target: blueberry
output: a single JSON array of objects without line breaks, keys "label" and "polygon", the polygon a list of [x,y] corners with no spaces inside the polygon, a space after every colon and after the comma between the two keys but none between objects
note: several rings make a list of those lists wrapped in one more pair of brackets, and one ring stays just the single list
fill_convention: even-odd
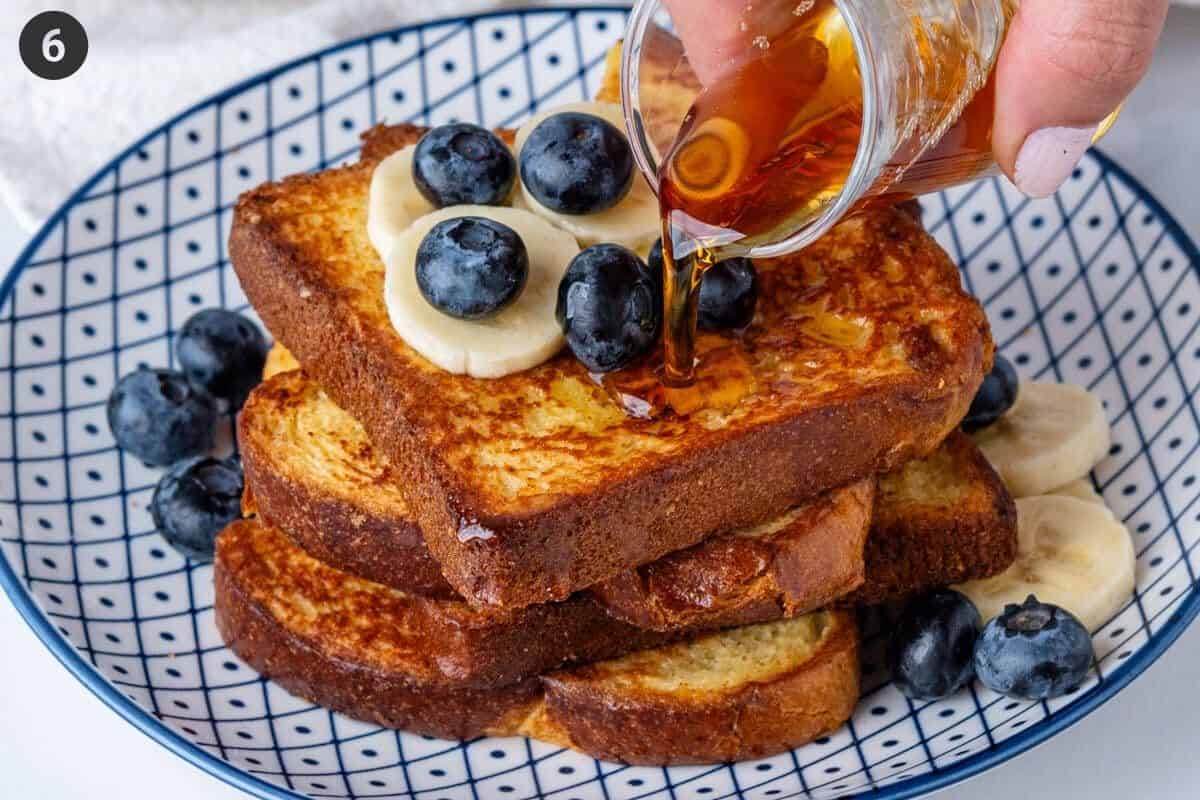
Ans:
[{"label": "blueberry", "polygon": [[660,236],[654,243],[648,252],[647,263],[650,269],[654,272],[661,275],[665,269],[665,265],[663,251],[663,240]]},{"label": "blueberry", "polygon": [[995,353],[993,369],[986,376],[971,404],[962,426],[965,431],[973,432],[991,425],[1011,409],[1016,400],[1019,386],[1019,382],[1016,371],[1010,362],[1000,354]]},{"label": "blueberry", "polygon": [[758,296],[757,273],[751,261],[745,258],[731,258],[714,264],[702,275],[698,312],[698,327],[703,330],[713,331],[744,328],[753,320]]},{"label": "blueberry", "polygon": [[187,558],[200,561],[212,560],[216,537],[224,527],[240,517],[243,486],[243,475],[239,464],[226,460],[203,457],[179,462],[161,477],[152,498],[150,510],[157,529],[172,546]]},{"label": "blueberry", "polygon": [[934,700],[947,697],[968,683],[973,675],[973,650],[982,624],[978,610],[967,597],[955,590],[936,590],[915,599],[905,609],[891,640],[888,655],[892,677],[898,689],[909,698],[920,700]]},{"label": "blueberry", "polygon": [[509,196],[515,179],[516,163],[511,151],[495,134],[479,126],[463,123],[454,123],[433,128],[418,142],[413,159],[413,176],[416,187],[429,202],[439,208],[455,205],[502,205]]},{"label": "blueberry", "polygon": [[1090,633],[1076,617],[1058,606],[1041,603],[1031,594],[1023,605],[1009,604],[1003,613],[987,625],[975,646],[974,659],[977,675],[983,684],[1002,694],[1033,700],[1038,700],[1060,696],[1083,682],[1095,657]]},{"label": "blueberry", "polygon": [[524,185],[543,206],[557,212],[574,215],[595,213],[616,206],[627,194],[633,185],[635,165],[631,149],[623,133],[607,121],[592,115],[574,112],[564,112],[548,118],[535,127],[526,140],[520,152],[520,174]]},{"label": "blueberry", "polygon": [[481,217],[461,217],[443,221],[432,228],[419,245],[416,260],[416,280],[423,297],[435,308],[452,317],[475,320],[493,315],[513,302],[524,288],[529,273],[529,260],[525,245],[517,233],[501,223]]},{"label": "blueberry", "polygon": [[663,254],[663,244],[661,236],[652,246],[648,253],[647,262],[652,279],[655,283],[657,293],[661,298],[663,291],[663,284],[665,280],[665,264]]},{"label": "blueberry", "polygon": [[585,249],[572,260],[559,286],[556,310],[556,316],[572,352],[590,372],[604,373],[619,369],[648,351],[655,343],[661,323],[661,297],[648,267],[632,252],[615,244],[600,244]]},{"label": "blueberry", "polygon": [[[736,257],[719,262],[703,274],[698,309],[698,327],[703,330],[714,331],[744,328],[753,320],[758,296],[757,272],[750,259]],[[653,245],[648,255],[648,264],[661,292],[664,267],[662,238]]]},{"label": "blueberry", "polygon": [[182,373],[170,370],[142,368],[121,378],[108,399],[107,416],[110,429],[118,446],[145,462],[155,466],[165,466],[180,459],[201,454],[211,449],[214,442],[217,407],[212,397],[192,386]]},{"label": "blueberry", "polygon": [[222,309],[206,309],[195,314],[184,323],[176,342],[176,355],[183,372],[193,386],[218,398],[227,400],[232,408],[240,408],[251,389],[260,382],[268,348],[267,341],[258,327],[252,322],[239,314]]}]

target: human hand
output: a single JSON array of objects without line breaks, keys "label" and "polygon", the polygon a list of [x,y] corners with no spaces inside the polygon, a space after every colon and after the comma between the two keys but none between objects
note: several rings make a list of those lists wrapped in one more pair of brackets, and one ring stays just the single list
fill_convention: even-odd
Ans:
[{"label": "human hand", "polygon": [[[1123,102],[1146,72],[1163,25],[1169,0],[1023,0],[1012,22],[996,66],[996,102],[992,146],[998,164],[1024,194],[1034,197],[1049,196],[1068,178],[1091,143],[1100,123]],[[687,49],[689,61],[703,83],[711,81],[749,45],[741,29],[745,0],[663,0]]]}]

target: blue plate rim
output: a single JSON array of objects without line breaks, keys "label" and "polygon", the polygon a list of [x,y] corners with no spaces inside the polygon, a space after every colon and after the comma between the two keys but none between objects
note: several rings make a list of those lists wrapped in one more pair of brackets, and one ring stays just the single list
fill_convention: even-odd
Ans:
[{"label": "blue plate rim", "polygon": [[[874,800],[910,800],[961,783],[1030,750],[1082,720],[1140,676],[1167,651],[1200,613],[1200,592],[1195,588],[1152,639],[1108,679],[1068,706],[1000,744],[946,768],[914,777],[895,785],[854,796]],[[264,799],[293,800],[307,796],[282,788],[213,755],[179,735],[119,691],[60,634],[37,605],[6,557],[0,557],[0,585],[28,626],[53,655],[89,691],[153,741],[230,786]],[[299,57],[259,73],[199,101],[165,120],[103,165],[66,200],[25,246],[0,284],[0,306],[6,300],[36,251],[59,223],[104,178],[140,148],[192,114],[222,102],[298,66],[387,37],[420,31],[437,26],[505,16],[598,12],[628,12],[628,5],[518,8],[440,18],[357,37]],[[1118,177],[1155,215],[1200,273],[1200,249],[1170,212],[1139,181],[1097,147],[1089,153]],[[189,573],[196,567],[189,563]]]}]

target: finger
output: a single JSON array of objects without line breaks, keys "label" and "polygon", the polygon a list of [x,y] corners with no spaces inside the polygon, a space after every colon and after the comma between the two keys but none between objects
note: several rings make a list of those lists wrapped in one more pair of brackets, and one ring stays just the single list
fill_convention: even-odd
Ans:
[{"label": "finger", "polygon": [[1149,67],[1154,47],[1163,24],[1169,0],[1023,0],[1013,20],[998,61],[993,149],[999,165],[1023,193],[1036,198],[1051,195],[1073,170],[1089,146],[1100,123],[1120,105]]},{"label": "finger", "polygon": [[687,0],[663,0],[663,4],[670,13],[676,32],[684,45],[690,65],[703,85],[710,85],[727,69],[744,61],[753,40],[760,36],[772,37],[789,28],[798,19],[797,0]]},{"label": "finger", "polygon": [[664,5],[670,13],[677,33],[684,44],[690,65],[703,85],[709,85],[745,48],[745,34],[741,29],[743,25],[744,3],[725,0],[663,0]]}]

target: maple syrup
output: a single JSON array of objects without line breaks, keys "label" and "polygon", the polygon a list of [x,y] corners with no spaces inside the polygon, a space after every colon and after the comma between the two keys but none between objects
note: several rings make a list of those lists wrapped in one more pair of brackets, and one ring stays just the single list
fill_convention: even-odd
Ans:
[{"label": "maple syrup", "polygon": [[608,374],[591,376],[628,416],[639,419],[655,419],[670,411],[685,417],[703,409],[729,410],[735,407],[748,395],[757,389],[757,381],[744,348],[736,335],[728,336],[704,333],[695,338],[695,352],[704,365],[686,384],[674,383],[662,374],[663,357],[660,350],[634,365]]}]

